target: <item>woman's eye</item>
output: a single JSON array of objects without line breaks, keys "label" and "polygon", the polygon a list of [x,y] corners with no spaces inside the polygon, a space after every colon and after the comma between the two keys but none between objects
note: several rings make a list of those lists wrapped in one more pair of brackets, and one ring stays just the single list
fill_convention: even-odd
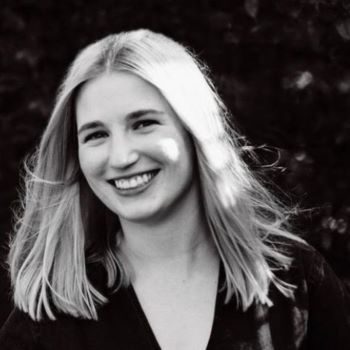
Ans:
[{"label": "woman's eye", "polygon": [[95,132],[94,132],[88,135],[84,138],[84,142],[87,142],[93,140],[99,139],[107,136],[107,133],[103,131],[97,131]]},{"label": "woman's eye", "polygon": [[136,121],[133,125],[133,128],[134,130],[141,129],[148,127],[152,125],[158,124],[158,122],[154,120],[142,120],[137,122]]}]

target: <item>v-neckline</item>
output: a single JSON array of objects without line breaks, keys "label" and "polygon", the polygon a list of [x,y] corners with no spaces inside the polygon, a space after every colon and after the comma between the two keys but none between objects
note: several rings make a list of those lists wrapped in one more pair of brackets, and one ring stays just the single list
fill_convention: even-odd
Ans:
[{"label": "v-neckline", "polygon": [[[128,288],[129,295],[133,306],[136,312],[138,318],[141,325],[145,331],[152,350],[162,350],[161,347],[149,322],[141,304],[134,288],[131,283]],[[220,260],[219,267],[219,272],[215,300],[214,312],[212,324],[208,341],[206,348],[208,350],[213,342],[213,337],[216,333],[216,325],[218,321],[217,313],[222,303],[222,294],[221,287],[223,283],[224,276],[224,269]]]}]

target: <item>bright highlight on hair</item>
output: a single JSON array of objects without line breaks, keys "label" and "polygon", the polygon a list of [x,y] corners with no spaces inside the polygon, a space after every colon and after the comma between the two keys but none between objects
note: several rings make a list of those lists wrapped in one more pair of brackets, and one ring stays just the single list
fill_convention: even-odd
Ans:
[{"label": "bright highlight on hair", "polygon": [[[233,297],[243,309],[247,309],[253,302],[271,305],[268,293],[272,284],[286,296],[292,296],[293,287],[278,278],[276,272],[289,267],[291,260],[284,249],[288,241],[303,241],[288,231],[289,211],[283,208],[247,167],[240,157],[242,149],[238,142],[239,136],[230,126],[228,113],[207,75],[207,70],[188,49],[163,35],[146,30],[137,30],[108,36],[84,49],[77,57],[70,68],[58,94],[56,104],[37,151],[27,168],[26,185],[22,208],[19,213],[9,257],[15,304],[37,321],[45,316],[55,319],[55,311],[88,319],[98,319],[97,307],[108,300],[96,289],[88,275],[91,264],[99,262],[106,271],[108,288],[118,288],[121,284],[128,285],[129,279],[118,250],[119,222],[96,198],[82,176],[78,163],[74,103],[77,92],[84,83],[101,75],[116,71],[125,71],[135,74],[155,86],[166,99],[191,137],[195,148],[203,205],[211,234],[225,271],[226,301]],[[177,145],[170,139],[165,139],[160,146],[172,160],[178,157]]]}]

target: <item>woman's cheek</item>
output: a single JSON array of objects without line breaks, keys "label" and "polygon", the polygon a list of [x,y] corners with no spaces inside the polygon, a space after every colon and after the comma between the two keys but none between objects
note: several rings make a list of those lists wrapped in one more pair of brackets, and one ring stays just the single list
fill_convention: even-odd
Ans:
[{"label": "woman's cheek", "polygon": [[98,149],[86,148],[79,151],[79,158],[80,166],[82,170],[85,175],[98,175],[104,171],[106,162],[106,156],[103,151],[102,149]]},{"label": "woman's cheek", "polygon": [[162,156],[172,163],[176,163],[179,159],[180,155],[180,146],[176,140],[172,138],[168,137],[169,138],[164,138],[158,141],[157,146],[158,149]]}]

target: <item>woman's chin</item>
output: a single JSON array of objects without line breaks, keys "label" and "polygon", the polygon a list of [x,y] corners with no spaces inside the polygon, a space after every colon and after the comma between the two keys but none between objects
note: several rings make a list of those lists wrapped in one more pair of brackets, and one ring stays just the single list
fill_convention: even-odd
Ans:
[{"label": "woman's chin", "polygon": [[127,222],[142,223],[147,224],[145,223],[150,223],[153,221],[155,222],[160,215],[160,210],[149,208],[151,207],[146,207],[145,209],[144,205],[139,211],[138,208],[132,208],[132,210],[118,210],[118,212],[114,211],[118,216],[121,222]]}]

